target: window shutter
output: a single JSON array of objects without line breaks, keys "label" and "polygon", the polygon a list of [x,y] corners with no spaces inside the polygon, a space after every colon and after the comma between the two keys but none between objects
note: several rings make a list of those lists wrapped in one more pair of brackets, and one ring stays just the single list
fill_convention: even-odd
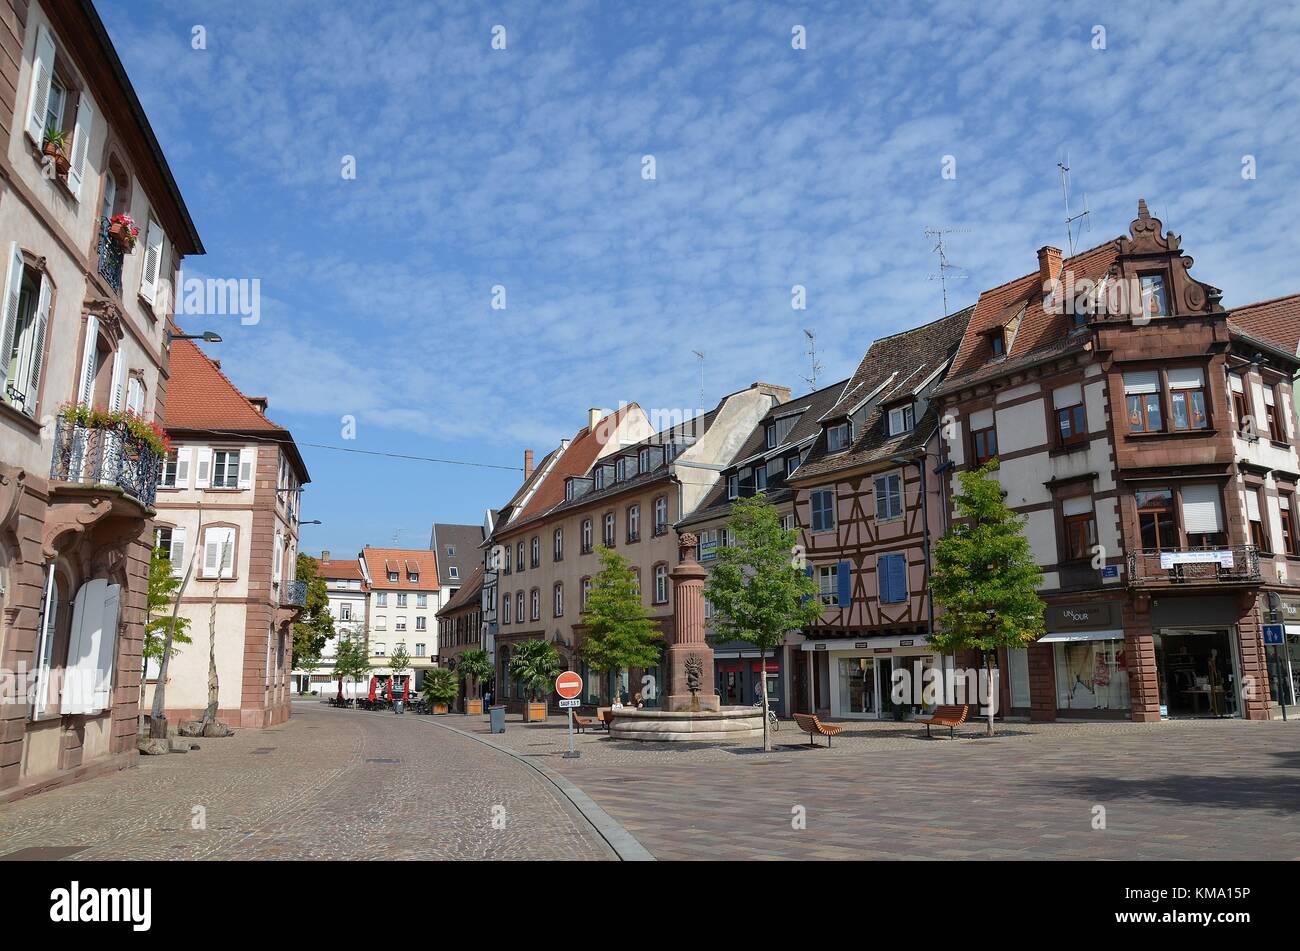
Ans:
[{"label": "window shutter", "polygon": [[177,458],[175,482],[175,488],[189,488],[189,474],[192,449],[189,447],[179,447],[177,450]]},{"label": "window shutter", "polygon": [[254,450],[246,450],[241,450],[238,456],[239,461],[238,466],[238,488],[243,489],[247,489],[251,487],[252,483],[252,472],[253,456]]},{"label": "window shutter", "polygon": [[1196,388],[1202,388],[1204,384],[1204,373],[1200,367],[1175,367],[1167,370],[1170,390]]},{"label": "window shutter", "polygon": [[[8,366],[18,319],[21,291],[21,284],[24,266],[23,257],[16,241],[11,244],[3,304],[2,325],[0,329],[0,381],[7,379]],[[44,291],[44,280],[41,289]]]},{"label": "window shutter", "polygon": [[1245,495],[1248,520],[1255,521],[1261,520],[1258,491],[1247,487]]},{"label": "window shutter", "polygon": [[[42,274],[37,311],[30,370],[26,384],[26,393],[23,409],[29,415],[35,417],[39,400],[40,386],[40,377],[43,365],[44,349],[52,300],[51,285],[46,277]],[[0,379],[4,379],[4,374],[0,370]]]},{"label": "window shutter", "polygon": [[221,550],[221,540],[219,531],[215,529],[209,529],[204,536],[204,550],[203,575],[214,578],[217,574],[217,568]]},{"label": "window shutter", "polygon": [[55,47],[49,29],[42,24],[38,29],[33,61],[26,130],[29,137],[39,146],[43,145],[44,130],[55,55]]},{"label": "window shutter", "polygon": [[1263,391],[1264,401],[1265,405],[1271,407],[1275,406],[1275,396],[1273,388],[1269,386],[1264,386]]},{"label": "window shutter", "polygon": [[115,412],[121,408],[122,398],[124,357],[120,350],[114,355],[112,375],[109,397],[109,410]]},{"label": "window shutter", "polygon": [[274,544],[272,571],[272,578],[273,582],[279,582],[281,579],[281,554],[282,546],[281,533],[277,530],[274,534],[273,544]]},{"label": "window shutter", "polygon": [[234,529],[230,528],[221,529],[221,547],[222,554],[221,577],[226,578],[233,577],[234,547]]},{"label": "window shutter", "polygon": [[90,689],[93,683],[94,670],[98,662],[103,629],[103,614],[108,584],[105,579],[92,579],[81,586],[74,600],[73,615],[61,694],[60,706],[62,714],[81,714],[90,712],[93,700]]},{"label": "window shutter", "polygon": [[143,417],[143,388],[138,377],[133,375],[128,378],[126,409],[138,417]]},{"label": "window shutter", "polygon": [[68,189],[76,199],[80,200],[83,179],[86,173],[86,163],[94,120],[94,104],[88,93],[84,89],[79,92],[76,118],[71,145],[71,153],[69,157],[70,166],[67,176]]},{"label": "window shutter", "polygon": [[1141,371],[1123,374],[1126,395],[1136,395],[1153,394],[1159,392],[1159,375],[1157,371]]},{"label": "window shutter", "polygon": [[101,616],[101,628],[97,644],[98,654],[94,674],[94,690],[90,700],[92,706],[91,713],[98,713],[111,707],[112,689],[121,601],[121,585],[107,585]]},{"label": "window shutter", "polygon": [[1073,383],[1053,390],[1053,407],[1059,409],[1074,406],[1083,402],[1081,383]]},{"label": "window shutter", "polygon": [[1233,392],[1244,393],[1244,382],[1242,376],[1236,373],[1230,373],[1229,376],[1230,385]]},{"label": "window shutter", "polygon": [[155,290],[159,273],[162,248],[162,228],[150,217],[147,226],[145,252],[140,291],[140,296],[152,306],[155,301]]},{"label": "window shutter", "polygon": [[851,563],[847,561],[840,561],[837,565],[837,592],[838,604],[843,608],[847,608],[851,601]]},{"label": "window shutter", "polygon": [[209,488],[212,457],[212,450],[207,447],[196,447],[194,451],[196,469],[195,488]]},{"label": "window shutter", "polygon": [[[812,565],[805,565],[803,570],[806,577],[810,578],[814,578],[815,570]],[[801,603],[806,603],[812,599],[813,595],[804,595],[801,599]]]},{"label": "window shutter", "polygon": [[1187,533],[1201,533],[1220,532],[1224,530],[1219,488],[1215,485],[1191,485],[1183,488],[1182,495],[1184,528]]},{"label": "window shutter", "polygon": [[184,560],[186,556],[186,529],[179,527],[172,528],[171,549],[169,555],[173,575],[179,577],[184,576]]},{"label": "window shutter", "polygon": [[1078,496],[1070,498],[1064,500],[1062,504],[1062,512],[1064,516],[1072,516],[1090,513],[1094,510],[1091,496]]},{"label": "window shutter", "polygon": [[78,392],[78,402],[83,405],[89,406],[93,397],[94,381],[96,370],[97,350],[98,318],[93,315],[88,315],[86,323],[81,368],[82,375]]}]

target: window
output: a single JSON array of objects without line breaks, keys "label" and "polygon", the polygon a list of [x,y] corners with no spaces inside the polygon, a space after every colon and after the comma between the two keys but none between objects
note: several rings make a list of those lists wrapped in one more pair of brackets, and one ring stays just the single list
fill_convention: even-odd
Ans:
[{"label": "window", "polygon": [[210,484],[212,488],[237,488],[239,482],[240,454],[238,450],[232,451],[218,450],[213,452],[213,471]]},{"label": "window", "polygon": [[1159,375],[1158,371],[1144,371],[1123,374],[1129,426],[1132,433],[1145,432],[1158,432],[1163,430],[1163,425],[1161,408]]},{"label": "window", "polygon": [[539,536],[533,536],[530,542],[530,567],[535,569],[540,566],[540,540]]},{"label": "window", "polygon": [[881,603],[900,603],[908,598],[908,589],[906,555],[900,554],[888,554],[879,556],[877,564],[877,571],[879,591],[879,599]]},{"label": "window", "polygon": [[177,468],[179,460],[179,453],[177,449],[173,449],[168,452],[164,466],[160,475],[159,486],[172,488],[176,486],[177,476]]},{"label": "window", "polygon": [[512,598],[507,594],[502,600],[502,624],[511,624],[511,614]]},{"label": "window", "polygon": [[1174,367],[1166,371],[1170,393],[1170,416],[1175,430],[1203,429],[1208,426],[1203,370],[1199,367]]},{"label": "window", "polygon": [[655,499],[653,504],[654,520],[654,536],[660,536],[666,533],[668,529],[668,502],[666,496],[660,496]]},{"label": "window", "polygon": [[1270,439],[1277,442],[1287,442],[1287,429],[1283,416],[1278,410],[1278,400],[1275,387],[1265,385],[1263,390],[1266,418]]},{"label": "window", "polygon": [[1135,492],[1135,498],[1143,549],[1151,550],[1174,548],[1179,547],[1179,537],[1173,513],[1173,495],[1170,489],[1158,488]]},{"label": "window", "polygon": [[895,472],[876,477],[874,481],[874,490],[876,505],[876,519],[881,520],[900,518],[903,514],[902,483],[902,473]]},{"label": "window", "polygon": [[521,591],[516,594],[516,622],[521,623],[525,620],[524,605],[524,593]]},{"label": "window", "polygon": [[388,607],[387,598],[387,592],[376,592],[376,607]]},{"label": "window", "polygon": [[615,543],[616,520],[613,512],[604,514],[603,527],[603,543],[605,547],[610,548],[614,547]]},{"label": "window", "polygon": [[1147,317],[1166,316],[1168,312],[1163,275],[1145,275],[1139,277],[1143,315]]},{"label": "window", "polygon": [[589,518],[582,521],[581,532],[581,549],[583,554],[587,554],[592,551],[593,537],[593,521]]},{"label": "window", "polygon": [[352,603],[345,602],[340,605],[340,621],[352,621]]},{"label": "window", "polygon": [[530,593],[530,620],[534,621],[539,620],[541,615],[540,608],[540,589],[534,587]]},{"label": "window", "polygon": [[1294,495],[1289,492],[1279,492],[1278,502],[1282,535],[1282,542],[1283,552],[1291,557],[1300,553],[1297,547],[1297,541],[1293,516],[1294,507],[1293,502]]},{"label": "window", "polygon": [[650,449],[641,449],[638,453],[638,472],[645,473],[650,471]]},{"label": "window", "polygon": [[588,603],[592,589],[593,583],[591,577],[585,577],[581,579],[581,608],[585,609]]},{"label": "window", "polygon": [[634,504],[628,507],[627,516],[627,522],[628,542],[635,542],[639,540],[640,526],[640,508],[639,504]]},{"label": "window", "polygon": [[827,488],[814,490],[810,494],[811,526],[814,532],[833,530],[836,526],[835,499],[835,493],[833,489]]},{"label": "window", "polygon": [[1183,486],[1181,493],[1183,529],[1186,533],[1189,545],[1194,548],[1215,548],[1226,544],[1226,534],[1220,489],[1218,485],[1205,484]]},{"label": "window", "polygon": [[516,557],[517,568],[521,573],[525,568],[524,543],[521,539],[517,544],[517,559]]},{"label": "window", "polygon": [[838,564],[818,567],[819,602],[824,606],[836,607],[840,605],[839,597]]},{"label": "window", "polygon": [[656,604],[665,604],[668,600],[668,565],[661,563],[654,566],[654,600]]},{"label": "window", "polygon": [[1250,531],[1251,543],[1260,551],[1271,551],[1265,531],[1262,515],[1264,508],[1262,500],[1262,489],[1258,487],[1247,486],[1245,490],[1246,507]]},{"label": "window", "polygon": [[992,356],[996,358],[1004,356],[1006,352],[1006,337],[1004,328],[998,328],[990,335],[990,340]]},{"label": "window", "polygon": [[637,597],[640,598],[641,592],[641,579],[640,568],[635,566],[632,568],[633,576],[633,588]]},{"label": "window", "polygon": [[786,458],[786,474],[787,478],[793,474],[799,466],[801,461],[800,456],[796,455]]},{"label": "window", "polygon": [[914,409],[911,403],[901,407],[895,407],[889,410],[888,419],[888,435],[892,436],[911,431],[914,426]]},{"label": "window", "polygon": [[1229,373],[1229,381],[1235,420],[1238,432],[1244,435],[1253,435],[1250,431],[1249,421],[1251,417],[1248,400],[1245,388],[1245,381],[1242,375],[1237,373]]},{"label": "window", "polygon": [[387,574],[387,580],[391,583],[398,583],[400,579],[399,572],[395,571],[388,571]]},{"label": "window", "polygon": [[234,577],[234,563],[235,531],[234,527],[208,527],[204,533],[204,552],[203,573],[204,577],[213,577],[230,578]]},{"label": "window", "polygon": [[416,596],[416,606],[419,608],[427,608],[428,595],[424,593],[418,593]]},{"label": "window", "polygon": [[408,604],[408,595],[405,593],[396,593],[396,606],[399,608],[405,608]]},{"label": "window", "polygon": [[452,557],[456,556],[456,550],[454,545],[445,545],[447,556]]},{"label": "window", "polygon": [[828,427],[827,432],[827,446],[829,452],[837,452],[847,449],[851,440],[851,426],[847,422]]},{"label": "window", "polygon": [[553,533],[553,561],[559,561],[563,559],[563,528],[556,528]]},{"label": "window", "polygon": [[1089,496],[1080,496],[1063,500],[1062,512],[1066,545],[1066,560],[1086,560],[1092,557],[1093,548],[1096,544],[1096,524],[1092,501]]},{"label": "window", "polygon": [[615,464],[615,481],[624,481],[627,476],[627,461],[626,457],[619,457]]},{"label": "window", "polygon": [[[386,653],[386,642],[376,642],[373,646],[373,656],[383,657]],[[377,629],[383,629],[384,625],[382,624],[377,624]]]},{"label": "window", "polygon": [[789,531],[794,530],[795,526],[794,517],[793,513],[781,516],[780,524],[782,531]]},{"label": "window", "polygon": [[775,420],[766,429],[766,444],[769,449],[777,447],[781,445],[800,418],[799,414],[791,414]]},{"label": "window", "polygon": [[[422,657],[426,656],[427,650],[427,644],[417,642],[415,645],[415,657]],[[423,629],[423,628],[417,621],[417,629]]]},{"label": "window", "polygon": [[976,468],[983,466],[996,457],[998,452],[996,427],[991,422],[986,428],[972,429],[972,452]]},{"label": "window", "polygon": [[715,560],[717,556],[718,538],[718,531],[713,529],[710,529],[699,532],[699,561],[702,563]]},{"label": "window", "polygon": [[419,572],[408,569],[408,574],[407,576],[408,582],[418,584],[419,580]]},{"label": "window", "polygon": [[564,612],[563,597],[563,587],[562,583],[556,582],[553,588],[553,611],[555,617],[562,617]]},{"label": "window", "polygon": [[510,574],[512,571],[512,547],[508,546],[497,546],[504,553],[503,560],[504,558],[503,574]]},{"label": "window", "polygon": [[739,478],[738,474],[733,474],[728,476],[727,485],[727,498],[733,500],[737,498],[739,494]]},{"label": "window", "polygon": [[1087,442],[1087,423],[1081,383],[1074,383],[1053,390],[1053,405],[1056,416],[1056,434],[1059,445],[1064,446],[1074,445]]},{"label": "window", "polygon": [[395,619],[395,631],[405,631],[407,627],[407,620],[405,616],[397,616]]}]

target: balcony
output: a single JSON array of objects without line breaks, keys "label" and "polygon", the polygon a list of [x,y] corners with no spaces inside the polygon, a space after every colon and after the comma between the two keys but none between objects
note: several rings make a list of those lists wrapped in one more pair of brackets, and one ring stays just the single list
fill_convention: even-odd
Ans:
[{"label": "balcony", "polygon": [[1258,551],[1252,544],[1199,549],[1146,549],[1130,551],[1127,556],[1130,585],[1149,587],[1207,587],[1257,584],[1261,582]]},{"label": "balcony", "polygon": [[307,582],[299,580],[286,580],[281,583],[280,601],[281,607],[298,608],[305,608],[307,595]]},{"label": "balcony", "polygon": [[58,416],[56,423],[50,477],[52,481],[91,486],[115,486],[147,508],[153,506],[162,463],[160,455],[150,446],[131,434],[125,422],[100,427],[92,426]]},{"label": "balcony", "polygon": [[110,235],[110,220],[101,216],[98,243],[98,272],[117,294],[121,294],[123,264],[125,252]]}]

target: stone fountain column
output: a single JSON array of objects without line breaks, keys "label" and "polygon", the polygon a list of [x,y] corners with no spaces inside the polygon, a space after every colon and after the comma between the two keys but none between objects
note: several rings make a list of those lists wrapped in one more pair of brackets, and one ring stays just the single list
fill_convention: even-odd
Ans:
[{"label": "stone fountain column", "polygon": [[[682,533],[679,538],[679,563],[670,573],[674,594],[674,628],[672,642],[666,651],[665,664],[668,676],[668,693],[664,700],[664,709],[668,711],[716,711],[720,709],[720,699],[715,693],[714,653],[705,640],[704,601],[704,583],[708,573],[698,562],[696,554],[698,539],[693,533]],[[690,688],[693,674],[697,689],[694,694]]]}]

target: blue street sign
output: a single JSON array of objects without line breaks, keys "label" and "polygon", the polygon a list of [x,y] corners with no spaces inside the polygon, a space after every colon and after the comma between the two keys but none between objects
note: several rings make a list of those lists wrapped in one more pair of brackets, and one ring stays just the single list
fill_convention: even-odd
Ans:
[{"label": "blue street sign", "polygon": [[1102,578],[1114,578],[1119,576],[1119,565],[1107,565],[1102,567]]},{"label": "blue street sign", "polygon": [[1283,624],[1265,624],[1263,627],[1263,642],[1267,645],[1271,644],[1280,645],[1285,642],[1285,629]]}]

